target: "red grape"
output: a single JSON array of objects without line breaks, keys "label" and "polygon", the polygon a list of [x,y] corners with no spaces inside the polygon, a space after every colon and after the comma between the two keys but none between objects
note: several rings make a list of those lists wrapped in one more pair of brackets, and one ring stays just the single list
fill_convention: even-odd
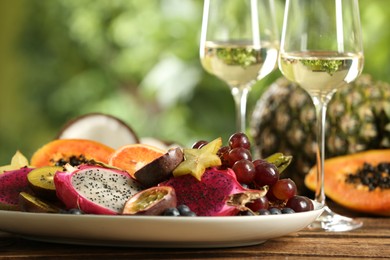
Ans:
[{"label": "red grape", "polygon": [[238,182],[246,184],[249,184],[253,182],[255,175],[255,168],[251,160],[243,159],[234,163],[233,167],[232,168],[235,173],[236,177]]},{"label": "red grape", "polygon": [[239,132],[241,133],[236,133],[230,136],[229,141],[229,145],[232,149],[233,148],[241,147],[249,150],[250,148],[250,142],[248,136],[244,133],[243,133]]},{"label": "red grape", "polygon": [[260,198],[255,200],[252,202],[248,203],[245,205],[253,211],[259,211],[261,209],[268,209],[269,205],[268,197],[264,196]]},{"label": "red grape", "polygon": [[255,176],[254,181],[257,186],[261,187],[267,185],[271,186],[275,184],[279,179],[279,172],[277,168],[272,164],[267,162],[267,161],[260,159],[258,159],[253,162],[255,166]]},{"label": "red grape", "polygon": [[266,195],[267,199],[271,202],[277,202],[279,201],[274,195],[271,190],[272,189],[268,190],[267,194]]},{"label": "red grape", "polygon": [[281,179],[276,182],[271,188],[271,190],[273,194],[277,199],[282,200],[287,200],[296,195],[297,193],[297,188],[295,182],[288,178],[286,179]]},{"label": "red grape", "polygon": [[313,204],[310,199],[304,196],[302,196],[296,195],[288,200],[286,204],[286,207],[288,207],[292,209],[296,212],[301,212],[313,210],[314,208]]},{"label": "red grape", "polygon": [[252,160],[251,152],[250,151],[246,149],[241,147],[236,147],[238,148],[234,148],[229,151],[228,159],[229,167],[231,167],[235,164],[234,163],[242,159],[251,160]]},{"label": "red grape", "polygon": [[193,149],[199,149],[208,143],[208,141],[202,140],[195,142],[192,146]]},{"label": "red grape", "polygon": [[220,158],[222,163],[222,166],[229,167],[229,157],[230,147],[228,146],[223,146],[218,150],[217,154]]}]

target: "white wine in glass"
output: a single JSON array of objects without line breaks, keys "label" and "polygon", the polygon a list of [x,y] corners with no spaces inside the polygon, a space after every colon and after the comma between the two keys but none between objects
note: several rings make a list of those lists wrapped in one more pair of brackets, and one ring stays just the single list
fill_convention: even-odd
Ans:
[{"label": "white wine in glass", "polygon": [[363,68],[364,61],[358,0],[287,0],[285,10],[279,58],[279,68],[286,78],[300,85],[311,96],[316,110],[317,120],[317,185],[315,200],[324,206],[324,213],[313,223],[309,227],[315,229],[321,229],[329,231],[347,231],[362,227],[362,222],[336,214],[327,206],[324,185],[325,135],[325,124],[327,104],[331,99],[333,94],[340,88],[355,80],[360,74]]},{"label": "white wine in glass", "polygon": [[275,69],[278,55],[278,37],[273,0],[205,0],[204,5],[202,28],[200,44],[200,57],[202,65],[207,72],[214,75],[228,84],[230,88],[235,101],[237,116],[237,132],[245,132],[246,124],[246,110],[247,96],[251,88],[256,81],[260,80],[270,73]]}]

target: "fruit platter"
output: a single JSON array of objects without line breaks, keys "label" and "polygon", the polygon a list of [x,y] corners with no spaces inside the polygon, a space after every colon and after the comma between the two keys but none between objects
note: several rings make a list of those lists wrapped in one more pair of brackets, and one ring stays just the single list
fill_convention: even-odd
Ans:
[{"label": "fruit platter", "polygon": [[[315,220],[323,211],[320,205],[306,197],[299,195],[294,181],[283,177],[283,172],[291,162],[292,157],[277,153],[266,158],[252,158],[250,139],[243,133],[233,133],[225,144],[220,137],[210,141],[200,140],[187,149],[177,145],[162,147],[140,142],[131,129],[122,132],[133,138],[126,139],[126,143],[116,148],[98,138],[94,141],[91,136],[80,136],[77,125],[95,117],[94,113],[68,123],[57,138],[45,144],[35,152],[29,160],[19,151],[12,157],[10,164],[0,167],[0,230],[36,240],[52,242],[76,244],[145,247],[227,247],[260,244],[270,239],[286,235],[303,229]],[[111,130],[107,126],[99,136],[108,136],[119,133],[117,129]],[[106,122],[110,120],[118,124],[118,119],[104,115],[97,115]]]}]

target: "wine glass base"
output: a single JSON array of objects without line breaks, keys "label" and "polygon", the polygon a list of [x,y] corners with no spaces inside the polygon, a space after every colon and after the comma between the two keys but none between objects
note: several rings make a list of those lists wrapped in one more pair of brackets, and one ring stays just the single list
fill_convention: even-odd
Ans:
[{"label": "wine glass base", "polygon": [[363,223],[363,222],[334,213],[329,207],[325,206],[324,207],[324,211],[313,223],[308,226],[308,229],[313,230],[323,230],[332,232],[336,232],[349,231],[362,227]]},{"label": "wine glass base", "polygon": [[324,212],[312,223],[308,226],[308,229],[313,230],[323,230],[333,232],[338,232],[354,230],[363,226],[363,222],[361,221],[346,217],[340,215],[335,213],[327,206],[324,207]]}]

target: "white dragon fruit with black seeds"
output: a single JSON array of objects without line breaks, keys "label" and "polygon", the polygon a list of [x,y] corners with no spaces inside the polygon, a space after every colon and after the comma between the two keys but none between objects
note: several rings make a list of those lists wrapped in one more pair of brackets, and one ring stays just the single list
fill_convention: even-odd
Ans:
[{"label": "white dragon fruit with black seeds", "polygon": [[230,169],[223,170],[215,168],[208,168],[202,176],[201,181],[199,181],[193,176],[188,174],[172,178],[158,185],[170,186],[175,189],[178,205],[183,204],[187,205],[197,216],[229,216],[236,215],[241,211],[247,210],[249,209],[245,206],[247,203],[264,196],[267,191],[267,187],[265,187],[260,190],[253,190],[242,187],[236,178],[234,172]]},{"label": "white dragon fruit with black seeds", "polygon": [[82,166],[70,172],[56,172],[54,179],[57,197],[65,204],[68,209],[77,208],[88,214],[106,214],[113,215],[121,213],[126,201],[138,192],[143,189],[127,172],[115,169],[96,166]]}]

